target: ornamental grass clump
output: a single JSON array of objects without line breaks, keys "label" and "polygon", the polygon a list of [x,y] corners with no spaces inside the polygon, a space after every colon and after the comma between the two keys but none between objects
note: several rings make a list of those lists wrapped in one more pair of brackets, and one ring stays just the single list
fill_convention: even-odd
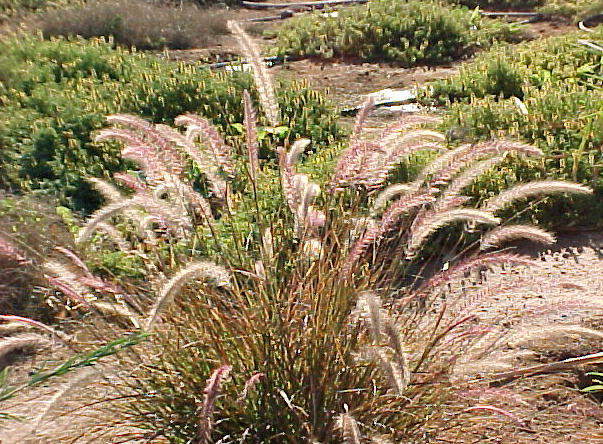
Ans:
[{"label": "ornamental grass clump", "polygon": [[[119,358],[111,383],[119,392],[104,399],[102,426],[90,430],[83,439],[93,443],[114,428],[121,441],[162,439],[173,444],[221,442],[262,443],[427,442],[446,419],[445,408],[455,411],[450,397],[475,380],[456,366],[467,355],[476,367],[492,347],[483,336],[496,333],[492,325],[480,325],[476,305],[463,299],[445,303],[446,287],[473,270],[510,264],[532,264],[531,259],[507,252],[479,252],[521,238],[555,241],[552,235],[531,226],[508,233],[489,231],[502,225],[499,210],[512,201],[544,193],[589,193],[588,188],[557,181],[533,182],[476,206],[463,193],[475,178],[509,155],[539,157],[542,151],[530,145],[504,140],[446,148],[443,135],[424,127],[439,122],[434,116],[410,115],[370,140],[362,131],[373,104],[370,99],[359,113],[348,146],[338,155],[331,177],[321,184],[311,172],[302,173],[300,167],[311,155],[311,140],[299,139],[272,150],[271,156],[259,157],[255,111],[248,93],[243,94],[245,145],[230,145],[206,119],[189,113],[174,119],[185,131],[122,114],[107,117],[112,126],[97,133],[98,140],[117,140],[123,145],[121,155],[139,165],[139,173],[113,175],[114,182],[130,191],[126,193],[107,181],[92,181],[108,202],[78,231],[77,242],[82,251],[100,249],[142,258],[145,282],[139,282],[137,295],[97,275],[71,250],[59,250],[60,256],[44,264],[49,284],[63,294],[73,313],[83,313],[97,336],[108,330],[97,321],[103,303],[112,309],[112,332],[135,331],[150,335],[146,343]],[[408,184],[390,184],[398,165],[425,149],[440,153]],[[451,260],[446,251],[434,253],[429,242],[448,225],[461,235],[438,245],[461,247]],[[284,118],[268,95],[260,94],[262,112],[276,119]],[[191,179],[184,165],[196,164],[203,175],[198,183]],[[252,43],[238,26],[230,24],[244,44]],[[257,82],[271,82],[267,71],[254,75]],[[257,90],[266,92],[271,86],[263,83]],[[107,408],[114,409],[108,421]]]},{"label": "ornamental grass clump", "polygon": [[[121,114],[108,117],[113,126],[98,133],[98,139],[116,139],[123,143],[122,155],[139,164],[142,174],[117,174],[113,179],[131,190],[127,196],[107,182],[93,181],[109,201],[79,230],[78,243],[85,248],[97,232],[117,239],[102,245],[129,254],[144,255],[149,292],[135,304],[111,294],[127,308],[128,327],[152,333],[144,349],[121,359],[120,395],[112,404],[116,410],[115,424],[129,424],[128,440],[162,437],[170,443],[242,442],[265,443],[400,441],[421,442],[430,438],[454,389],[450,381],[457,359],[490,330],[475,327],[476,316],[463,303],[444,305],[440,296],[454,279],[476,268],[493,267],[508,263],[529,264],[530,259],[505,252],[480,253],[480,244],[457,239],[465,248],[442,270],[442,256],[429,253],[429,240],[446,225],[467,231],[490,249],[522,237],[554,242],[554,236],[532,227],[488,235],[488,228],[502,225],[498,210],[512,200],[549,192],[589,193],[587,188],[556,181],[536,182],[472,208],[463,192],[475,177],[509,155],[536,157],[542,154],[537,148],[516,142],[497,141],[446,148],[443,136],[423,127],[439,121],[433,116],[408,116],[373,139],[367,139],[362,130],[373,105],[369,100],[359,114],[349,144],[339,156],[330,179],[321,185],[309,174],[298,172],[312,142],[302,139],[274,150],[275,161],[258,157],[256,113],[246,93],[243,100],[246,146],[230,146],[204,118],[189,114],[174,119],[186,132]],[[396,167],[413,154],[425,150],[441,152],[410,184],[388,184]],[[68,297],[82,296],[77,310],[93,311],[98,301],[81,286],[93,286],[72,269],[69,275],[54,277]],[[202,188],[191,182],[183,165],[196,162],[204,173]],[[279,119],[271,97],[261,94],[263,112]],[[254,76],[259,82],[270,82],[267,72]],[[80,264],[79,273],[87,276],[87,269]],[[471,356],[488,355],[483,349]]]}]

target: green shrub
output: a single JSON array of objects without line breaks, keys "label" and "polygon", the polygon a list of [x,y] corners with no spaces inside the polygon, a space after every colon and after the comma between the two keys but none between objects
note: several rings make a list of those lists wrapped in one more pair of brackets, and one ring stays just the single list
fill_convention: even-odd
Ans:
[{"label": "green shrub", "polygon": [[306,57],[334,58],[341,57],[371,61],[379,60],[395,62],[407,67],[423,63],[444,63],[469,55],[478,49],[488,47],[495,38],[508,39],[513,33],[509,26],[498,22],[483,20],[469,10],[435,1],[376,0],[367,5],[351,7],[340,11],[338,17],[324,17],[320,12],[290,20],[277,32],[277,53]]},{"label": "green shrub", "polygon": [[[156,122],[172,123],[174,117],[185,112],[202,112],[224,129],[227,136],[234,143],[241,138],[240,124],[242,120],[240,109],[242,89],[252,89],[251,78],[247,73],[216,74],[198,67],[172,64],[148,55],[132,54],[100,41],[69,41],[61,40],[43,41],[27,37],[0,42],[0,118],[3,123],[0,127],[0,146],[4,146],[0,168],[0,184],[14,191],[33,190],[58,196],[61,203],[76,209],[92,210],[99,205],[100,199],[83,179],[88,176],[103,177],[126,168],[115,145],[93,142],[90,134],[102,127],[105,114],[128,112],[147,116]],[[342,131],[337,125],[333,107],[321,96],[302,83],[294,83],[280,90],[279,99],[284,110],[283,117],[284,132],[265,136],[265,146],[275,137],[282,140],[304,136],[313,137],[318,147],[341,137]]]},{"label": "green shrub", "polygon": [[[601,197],[603,193],[603,183],[598,175],[603,160],[600,150],[603,140],[601,113],[603,109],[603,94],[601,90],[601,78],[594,75],[601,71],[601,54],[577,42],[585,35],[577,33],[569,36],[557,37],[539,42],[530,42],[511,48],[496,48],[462,68],[460,74],[450,79],[434,82],[425,89],[425,103],[453,104],[448,113],[447,125],[453,138],[476,140],[509,136],[518,137],[541,148],[546,154],[546,158],[528,168],[523,163],[511,162],[504,169],[476,184],[472,192],[481,198],[504,187],[510,182],[548,176],[554,178],[569,179],[594,186],[596,193],[594,198],[577,200],[570,206],[550,198],[525,213],[525,217],[556,225],[597,225],[603,221],[603,208]],[[599,30],[593,37],[601,38],[603,33]]]},{"label": "green shrub", "polygon": [[576,19],[603,12],[603,3],[599,0],[447,0],[451,3],[458,4],[472,8],[478,7],[484,9],[492,11],[505,10],[523,10],[534,11],[547,15],[555,17],[564,17]]},{"label": "green shrub", "polygon": [[215,42],[217,36],[228,33],[226,26],[227,10],[201,10],[197,7],[188,5],[182,8],[157,5],[144,0],[94,0],[75,8],[56,10],[48,12],[38,19],[40,29],[45,37],[68,36],[80,36],[85,38],[111,36],[116,44],[127,46],[134,46],[139,49],[156,49],[167,48],[176,49],[199,48]]},{"label": "green shrub", "polygon": [[591,15],[603,13],[603,1],[599,0],[549,0],[537,10],[540,12],[549,15],[571,18],[574,20],[585,18]]},{"label": "green shrub", "polygon": [[[472,97],[481,98],[488,96],[508,98],[514,96],[521,98],[548,82],[572,84],[585,82],[597,84],[601,82],[592,76],[599,72],[602,65],[600,53],[578,42],[586,35],[582,33],[573,33],[568,35],[550,38],[543,40],[527,42],[512,46],[495,46],[491,51],[478,55],[475,60],[461,67],[459,75],[450,78],[431,82],[425,89],[426,102],[441,105],[461,101],[469,101]],[[603,39],[603,30],[599,30],[594,34],[588,36],[596,39]]]},{"label": "green shrub", "polygon": [[456,3],[471,8],[475,8],[477,7],[490,10],[513,9],[532,9],[535,7],[543,5],[548,0],[449,0],[450,3]]}]

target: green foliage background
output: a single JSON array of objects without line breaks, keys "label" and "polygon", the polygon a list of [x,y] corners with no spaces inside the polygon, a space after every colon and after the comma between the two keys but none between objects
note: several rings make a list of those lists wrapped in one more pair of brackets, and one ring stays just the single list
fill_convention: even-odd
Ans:
[{"label": "green foliage background", "polygon": [[558,226],[579,225],[598,226],[603,220],[603,181],[600,176],[600,169],[603,164],[603,96],[601,70],[603,61],[601,52],[585,45],[579,40],[587,38],[599,43],[603,38],[603,30],[599,29],[595,34],[576,33],[512,46],[499,46],[477,57],[475,61],[462,67],[458,75],[449,79],[433,82],[424,89],[423,103],[448,106],[446,126],[452,139],[471,141],[505,137],[518,138],[537,146],[545,152],[545,158],[529,162],[516,159],[476,183],[470,191],[482,199],[514,182],[547,177],[576,181],[594,187],[596,192],[593,198],[567,199],[548,198],[528,213],[534,219]]},{"label": "green foliage background", "polygon": [[467,9],[439,1],[397,0],[376,0],[367,5],[346,8],[338,12],[337,17],[325,17],[319,12],[310,15],[293,18],[277,31],[277,52],[282,55],[325,58],[344,57],[366,61],[392,61],[406,67],[423,64],[448,62],[473,53],[476,49],[488,47],[496,39],[506,40],[513,38],[513,28],[501,22],[481,20],[480,16]]},{"label": "green foliage background", "polygon": [[[241,94],[244,89],[254,90],[249,73],[217,74],[196,66],[169,63],[152,56],[113,48],[102,40],[82,41],[55,40],[43,41],[36,37],[21,37],[0,41],[0,186],[11,191],[30,191],[57,195],[62,203],[74,209],[93,210],[101,201],[84,180],[88,176],[108,177],[114,172],[128,168],[119,155],[119,148],[116,144],[97,143],[92,140],[94,131],[104,126],[104,115],[120,112],[142,115],[154,121],[172,124],[175,116],[187,112],[195,112],[206,116],[216,124],[231,143],[238,144],[242,136],[239,125],[242,121]],[[276,137],[282,142],[302,137],[312,138],[316,146],[330,144],[344,133],[337,124],[333,107],[321,96],[300,82],[278,89],[284,127],[290,128],[276,136],[268,135],[266,140]]]}]

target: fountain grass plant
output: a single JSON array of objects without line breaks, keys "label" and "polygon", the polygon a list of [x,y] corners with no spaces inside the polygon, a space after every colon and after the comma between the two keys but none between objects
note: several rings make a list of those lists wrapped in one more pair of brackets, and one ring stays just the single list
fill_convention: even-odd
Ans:
[{"label": "fountain grass plant", "polygon": [[[158,261],[148,260],[148,278],[156,289],[143,312],[126,314],[146,331],[155,333],[149,344],[121,364],[135,369],[122,380],[122,390],[130,396],[115,404],[118,420],[137,427],[128,440],[161,437],[172,443],[239,442],[283,443],[312,442],[363,442],[367,440],[423,442],[430,437],[453,388],[449,379],[457,358],[480,334],[470,323],[475,317],[461,306],[447,307],[437,295],[450,281],[477,267],[531,262],[522,256],[496,252],[480,253],[480,245],[471,243],[451,262],[425,248],[438,230],[452,224],[476,232],[478,228],[501,225],[496,213],[513,202],[547,192],[590,194],[587,187],[559,181],[536,182],[509,189],[479,208],[469,208],[462,190],[507,155],[540,156],[538,148],[509,141],[497,141],[446,149],[442,134],[420,127],[439,122],[432,116],[411,116],[386,129],[377,139],[366,140],[361,131],[373,105],[369,100],[359,114],[348,147],[339,155],[330,180],[321,186],[296,170],[310,142],[302,139],[277,150],[278,166],[259,158],[255,112],[246,93],[243,102],[246,143],[240,152],[228,145],[204,118],[188,114],[174,120],[187,128],[185,133],[126,115],[109,116],[114,127],[99,132],[98,139],[118,139],[125,144],[122,155],[141,164],[145,179],[120,174],[117,179],[134,192],[127,197],[107,183],[95,182],[109,203],[91,216],[77,238],[84,246],[96,230],[103,230],[116,248],[153,251]],[[423,149],[443,152],[410,183],[387,186],[388,178],[402,160]],[[536,227],[512,226],[485,236],[482,251],[521,237],[548,243],[555,238]],[[272,83],[262,64],[254,64],[264,111],[278,123],[279,110],[274,107]],[[221,204],[213,205],[187,182],[184,166],[186,159],[203,167],[207,187]],[[251,43],[237,24],[230,24],[244,46]],[[235,154],[247,156],[244,164],[233,164]],[[140,228],[136,231],[124,230],[126,219]],[[441,273],[442,261],[448,262],[448,271]],[[201,252],[209,244],[210,257]],[[101,227],[109,223],[115,231]]]},{"label": "fountain grass plant", "polygon": [[[104,335],[93,314],[100,311],[122,321],[113,323],[113,331],[133,330],[151,334],[146,343],[121,355],[114,367],[120,396],[104,399],[102,425],[75,439],[95,443],[115,426],[126,424],[129,431],[118,434],[121,441],[160,439],[174,444],[220,442],[297,443],[428,442],[445,420],[450,396],[467,382],[452,375],[463,352],[476,366],[488,352],[488,326],[479,325],[470,301],[446,301],[446,287],[474,269],[532,262],[527,257],[492,250],[518,237],[550,244],[555,237],[533,226],[513,226],[487,230],[501,225],[500,211],[517,201],[545,193],[590,194],[586,186],[551,180],[529,183],[510,188],[475,208],[463,191],[480,176],[508,156],[539,157],[543,152],[530,145],[504,140],[446,148],[443,135],[424,127],[439,123],[439,118],[422,115],[406,117],[370,140],[362,132],[373,105],[369,99],[357,117],[348,146],[337,156],[331,177],[321,185],[297,169],[311,155],[305,138],[273,150],[272,156],[259,157],[257,116],[248,93],[242,94],[244,145],[230,146],[206,118],[188,113],[174,119],[185,131],[122,114],[107,117],[112,126],[97,133],[97,139],[123,142],[122,156],[139,164],[142,174],[113,174],[113,179],[131,191],[127,195],[111,183],[97,179],[92,182],[107,201],[78,232],[77,241],[81,250],[105,248],[141,258],[145,274],[136,297],[111,281],[97,277],[73,251],[62,249],[63,257],[44,263],[48,283],[66,296],[73,312],[85,313],[95,335]],[[267,69],[257,59],[252,64],[264,113],[274,126],[283,118]],[[413,154],[427,150],[439,154],[407,184],[388,184],[398,164]],[[247,55],[259,53],[237,23],[230,23]],[[197,189],[186,172],[190,161],[203,173],[203,187]],[[446,226],[456,226],[458,237],[432,244]],[[2,255],[15,257],[15,250],[5,238]]]}]

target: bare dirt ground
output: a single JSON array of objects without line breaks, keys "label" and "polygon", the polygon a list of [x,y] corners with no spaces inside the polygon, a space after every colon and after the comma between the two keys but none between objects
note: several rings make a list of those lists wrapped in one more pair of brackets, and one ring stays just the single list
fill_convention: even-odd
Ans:
[{"label": "bare dirt ground", "polygon": [[[478,378],[497,373],[580,356],[601,351],[603,316],[603,232],[583,232],[562,235],[555,249],[538,249],[529,244],[519,245],[515,251],[529,254],[537,260],[537,265],[526,267],[508,267],[501,271],[488,273],[482,283],[476,284],[467,279],[456,283],[451,301],[457,300],[478,313],[478,323],[491,329],[475,350],[460,360],[457,371]],[[598,400],[578,391],[592,382],[586,371],[601,371],[601,366],[577,366],[568,371],[534,376],[480,389],[470,389],[465,392],[466,405],[490,405],[500,407],[513,416],[511,418],[485,409],[482,414],[461,415],[461,425],[451,433],[445,432],[441,442],[467,443],[603,443],[603,411]],[[481,357],[479,353],[487,349],[487,357]]]}]

